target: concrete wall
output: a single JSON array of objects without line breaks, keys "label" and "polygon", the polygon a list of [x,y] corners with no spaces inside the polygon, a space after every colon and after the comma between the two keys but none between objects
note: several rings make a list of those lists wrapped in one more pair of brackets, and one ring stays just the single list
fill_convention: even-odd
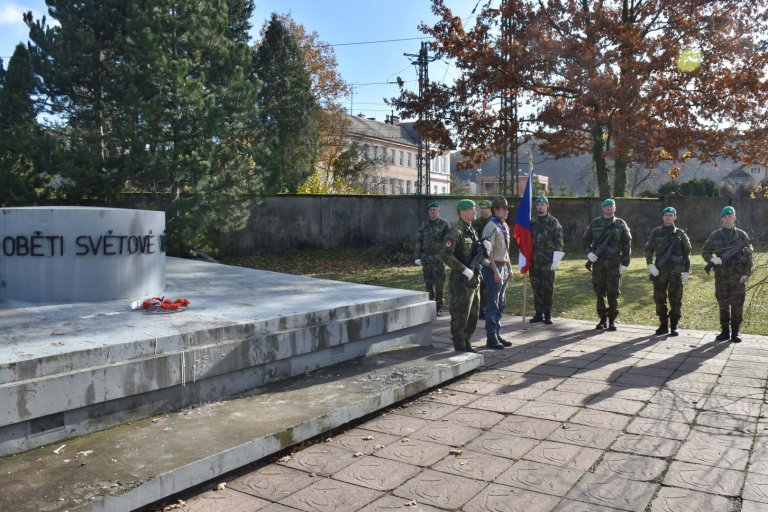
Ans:
[{"label": "concrete wall", "polygon": [[[277,252],[309,248],[362,247],[406,241],[413,244],[420,223],[426,219],[426,205],[435,200],[440,201],[442,217],[453,223],[457,221],[456,203],[460,198],[401,196],[343,196],[284,195],[266,197],[260,206],[255,208],[247,227],[239,232],[221,235],[218,239],[224,254],[245,254],[258,251]],[[617,199],[617,215],[627,221],[632,231],[634,245],[642,247],[652,229],[661,224],[661,211],[666,206],[674,206],[678,211],[678,226],[686,230],[694,244],[702,244],[710,232],[720,227],[719,213],[724,206],[731,204],[736,208],[739,226],[751,234],[760,232],[768,218],[768,200],[760,200],[717,198],[691,198],[674,196],[662,199]],[[580,250],[582,233],[590,220],[601,214],[601,198],[560,198],[552,197],[550,201],[552,214],[559,219],[564,228],[567,249]],[[509,201],[512,207],[509,218],[513,222],[520,198],[511,197]]]}]

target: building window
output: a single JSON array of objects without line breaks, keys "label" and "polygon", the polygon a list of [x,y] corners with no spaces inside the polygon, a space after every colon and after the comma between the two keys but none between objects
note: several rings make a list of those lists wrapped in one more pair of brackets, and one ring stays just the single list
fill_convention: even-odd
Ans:
[{"label": "building window", "polygon": [[442,186],[442,193],[445,194],[446,192],[446,187],[444,186]]},{"label": "building window", "polygon": [[389,158],[389,163],[392,165],[396,164],[395,163],[395,151],[394,149],[390,149]]},{"label": "building window", "polygon": [[[406,183],[406,193],[410,194],[411,192],[412,182],[411,180],[407,180]],[[409,152],[409,156],[410,158],[410,154]]]},{"label": "building window", "polygon": [[399,151],[399,166],[404,166],[404,153],[403,151]]},{"label": "building window", "polygon": [[409,151],[407,154],[407,167],[412,167],[412,155]]},{"label": "building window", "polygon": [[376,160],[378,155],[378,150],[377,146],[373,145],[372,147],[371,145],[371,158],[372,160]]}]

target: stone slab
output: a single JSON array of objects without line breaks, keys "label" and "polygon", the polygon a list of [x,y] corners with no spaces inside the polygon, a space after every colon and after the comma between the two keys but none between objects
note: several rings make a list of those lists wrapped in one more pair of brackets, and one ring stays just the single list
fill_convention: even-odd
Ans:
[{"label": "stone slab", "polygon": [[[0,459],[0,472],[4,475],[0,493],[0,509],[19,511],[90,510],[116,512],[133,510],[221,475],[403,400],[475,369],[483,363],[479,354],[444,352],[428,347],[413,347],[373,355],[258,388],[235,400],[204,404],[198,407],[135,422],[62,442],[58,443]],[[335,491],[322,487],[284,504],[302,509],[321,496],[330,496]],[[308,474],[315,469],[342,471],[322,464],[316,453],[315,463],[307,463],[310,457],[302,456],[303,464],[282,469]],[[352,452],[331,443],[319,445],[324,449],[353,464]],[[279,495],[278,484],[267,484],[252,495],[264,499],[274,499]],[[380,496],[372,490],[361,495],[368,499],[361,507]],[[382,444],[393,440],[382,433],[371,431],[371,437],[382,436]],[[336,482],[333,488],[346,489],[349,483]],[[257,484],[243,483],[243,490],[258,488]],[[450,448],[442,445],[445,452],[437,460],[446,455]],[[426,421],[402,416],[410,421]]]},{"label": "stone slab", "polygon": [[245,390],[361,356],[409,344],[430,345],[434,306],[425,293],[331,281],[168,257],[166,297],[184,297],[191,301],[188,311],[163,315],[131,310],[127,301],[38,306],[0,302],[0,402],[17,404],[0,414],[0,455],[9,454],[179,408],[240,393]]}]

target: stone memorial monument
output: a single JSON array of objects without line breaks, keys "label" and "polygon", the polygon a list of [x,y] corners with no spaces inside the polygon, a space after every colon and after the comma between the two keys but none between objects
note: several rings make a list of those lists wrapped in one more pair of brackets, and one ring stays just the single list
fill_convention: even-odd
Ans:
[{"label": "stone memorial monument", "polygon": [[58,303],[95,302],[161,295],[165,288],[165,213],[158,211],[87,207],[21,207],[3,209],[0,224],[0,300],[39,303]]}]

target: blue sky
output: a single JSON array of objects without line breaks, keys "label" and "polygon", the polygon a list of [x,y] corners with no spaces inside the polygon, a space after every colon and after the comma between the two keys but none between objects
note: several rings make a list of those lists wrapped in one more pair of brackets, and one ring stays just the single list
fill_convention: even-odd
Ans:
[{"label": "blue sky", "polygon": [[[288,13],[310,32],[316,31],[322,41],[334,45],[340,75],[348,83],[354,85],[352,97],[347,99],[345,106],[356,114],[361,112],[382,122],[390,110],[381,99],[399,95],[397,86],[381,83],[394,81],[399,76],[406,81],[409,88],[416,90],[417,70],[404,53],[418,53],[422,34],[417,28],[421,22],[432,23],[436,20],[431,12],[429,0],[390,0],[386,2],[367,0],[256,0],[256,10],[252,20],[254,37],[258,37],[261,28],[272,12]],[[16,44],[27,41],[27,31],[22,19],[22,13],[31,10],[36,19],[48,13],[44,0],[0,0],[0,55],[6,64]],[[430,64],[429,75],[432,80],[451,81],[455,72],[446,62],[437,61]],[[478,0],[446,0],[445,4],[466,21]],[[372,43],[398,39],[402,41]]]}]

